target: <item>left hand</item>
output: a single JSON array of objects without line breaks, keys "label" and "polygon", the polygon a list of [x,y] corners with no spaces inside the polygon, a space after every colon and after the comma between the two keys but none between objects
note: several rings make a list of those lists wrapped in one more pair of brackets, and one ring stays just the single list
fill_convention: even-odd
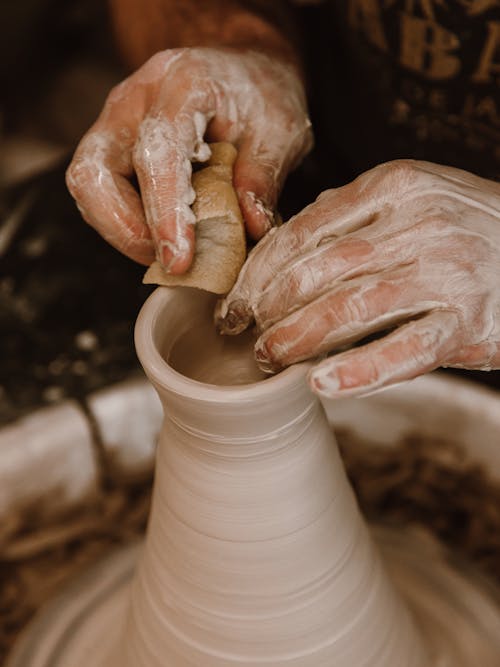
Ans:
[{"label": "left hand", "polygon": [[[296,63],[258,51],[193,47],[166,50],[156,54],[111,92],[97,121],[80,142],[67,174],[67,184],[84,218],[109,242],[126,255],[143,264],[150,264],[155,256],[169,274],[183,274],[191,264],[195,248],[195,217],[191,208],[195,195],[191,184],[192,162],[206,162],[211,152],[205,141],[228,141],[238,148],[238,156],[234,168],[234,185],[249,235],[260,239],[271,226],[276,199],[286,175],[312,147],[311,125],[307,113],[304,86]],[[139,187],[133,186],[135,176]]]},{"label": "left hand", "polygon": [[376,332],[392,330],[378,339],[324,359],[310,370],[309,381],[314,392],[329,397],[364,394],[443,366],[488,370],[500,367],[500,185],[457,169],[413,160],[400,160],[377,166],[342,188],[326,191],[313,203],[283,226],[273,230],[253,249],[233,289],[219,307],[219,328],[225,333],[236,333],[247,327],[254,317],[261,334],[256,344],[256,356],[263,369],[276,370],[293,363],[342,348]]}]

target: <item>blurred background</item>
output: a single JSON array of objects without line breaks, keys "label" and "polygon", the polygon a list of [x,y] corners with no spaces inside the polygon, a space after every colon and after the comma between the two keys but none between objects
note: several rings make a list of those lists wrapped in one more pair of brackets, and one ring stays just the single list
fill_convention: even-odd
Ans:
[{"label": "blurred background", "polygon": [[[139,309],[152,288],[141,285],[144,269],[118,254],[84,223],[65,187],[64,174],[78,141],[97,116],[109,89],[126,75],[116,57],[105,3],[100,0],[10,0],[0,3],[0,545],[0,665],[32,613],[65,582],[109,550],[142,534],[148,512],[154,442],[159,425],[159,411],[151,419],[151,396],[134,413],[130,406],[136,396],[140,406],[145,388],[133,345],[133,327]],[[123,432],[138,434],[131,447],[145,442],[146,452],[120,467],[103,442],[120,447],[124,441],[122,434],[104,435],[106,417],[108,425],[123,424]],[[95,394],[124,380],[131,382],[129,394],[114,391],[101,397]],[[91,395],[98,396],[94,412],[90,409]],[[98,425],[97,413],[106,416]]]},{"label": "blurred background", "polygon": [[131,332],[138,309],[151,289],[141,286],[142,269],[112,250],[83,222],[65,187],[64,172],[76,144],[97,116],[109,89],[126,75],[115,56],[105,3],[97,1],[26,0],[0,3],[0,94],[0,324],[2,332],[0,367],[0,424],[29,412],[33,406],[57,402],[69,395],[80,395],[127,375],[136,365]]}]

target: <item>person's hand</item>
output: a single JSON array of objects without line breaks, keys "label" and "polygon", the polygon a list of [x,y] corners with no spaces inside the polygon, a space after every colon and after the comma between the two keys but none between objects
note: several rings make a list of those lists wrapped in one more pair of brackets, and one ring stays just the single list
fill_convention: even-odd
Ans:
[{"label": "person's hand", "polygon": [[[195,48],[169,50],[159,53],[111,92],[97,121],[81,141],[67,173],[68,186],[84,218],[111,244],[136,261],[149,265],[155,256],[170,273],[183,273],[190,265],[194,249],[194,216],[190,206],[195,198],[191,183],[191,162],[208,160],[209,149],[205,141],[228,141],[235,144],[239,152],[234,175],[234,183],[250,237],[258,239],[270,228],[278,192],[287,174],[310,149],[312,137],[302,82],[294,66],[257,52]],[[136,176],[140,193],[132,184]]]},{"label": "person's hand", "polygon": [[[256,356],[264,369],[275,370],[298,361],[336,350],[342,351],[319,362],[309,373],[312,390],[327,397],[363,394],[443,366],[486,370],[500,367],[500,185],[460,170],[424,162],[400,160],[378,166],[342,188],[327,191],[281,228],[274,229],[252,251],[234,288],[218,308],[219,328],[225,333],[238,333],[255,319],[261,334],[256,345]],[[382,330],[385,335],[345,351],[346,346]]]}]

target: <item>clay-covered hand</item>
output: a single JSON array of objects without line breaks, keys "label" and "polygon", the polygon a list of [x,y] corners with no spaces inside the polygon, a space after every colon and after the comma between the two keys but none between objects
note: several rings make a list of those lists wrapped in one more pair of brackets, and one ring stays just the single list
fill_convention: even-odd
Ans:
[{"label": "clay-covered hand", "polygon": [[[261,334],[256,345],[257,358],[265,369],[274,370],[304,359],[334,351],[338,353],[321,361],[310,371],[310,385],[318,393],[329,397],[367,393],[396,382],[408,379],[440,366],[487,370],[500,367],[500,185],[457,169],[419,161],[402,160],[379,165],[342,188],[327,191],[285,225],[272,231],[256,246],[244,266],[235,287],[219,307],[219,329],[232,334],[244,329],[254,317]],[[345,347],[376,332],[385,332],[378,337],[345,351]]]},{"label": "clay-covered hand", "polygon": [[[310,149],[312,138],[302,81],[293,65],[257,52],[195,48],[168,50],[157,54],[111,92],[97,121],[81,141],[68,171],[67,182],[84,218],[110,243],[136,261],[149,265],[155,256],[170,273],[183,273],[190,265],[194,248],[194,216],[190,206],[195,198],[191,183],[192,162],[207,160],[210,154],[206,141],[229,141],[237,146],[239,153],[235,167],[234,182],[249,234],[258,239],[269,229],[278,192],[287,173]],[[132,182],[136,176],[140,195]]]}]

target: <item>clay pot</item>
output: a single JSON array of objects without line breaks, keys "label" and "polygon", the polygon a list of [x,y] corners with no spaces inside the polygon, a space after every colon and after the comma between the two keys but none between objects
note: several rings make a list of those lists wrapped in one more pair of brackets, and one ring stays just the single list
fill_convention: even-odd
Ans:
[{"label": "clay pot", "polygon": [[418,632],[385,573],[361,517],[322,408],[305,383],[307,364],[295,365],[276,376],[265,379],[255,365],[249,337],[226,338],[217,335],[212,324],[213,297],[199,290],[159,288],[144,305],[135,330],[139,359],[162,400],[165,416],[157,456],[154,497],[147,537],[133,585],[127,623],[117,664],[133,667],[224,667],[228,666],[345,667],[422,667],[427,664]]}]

